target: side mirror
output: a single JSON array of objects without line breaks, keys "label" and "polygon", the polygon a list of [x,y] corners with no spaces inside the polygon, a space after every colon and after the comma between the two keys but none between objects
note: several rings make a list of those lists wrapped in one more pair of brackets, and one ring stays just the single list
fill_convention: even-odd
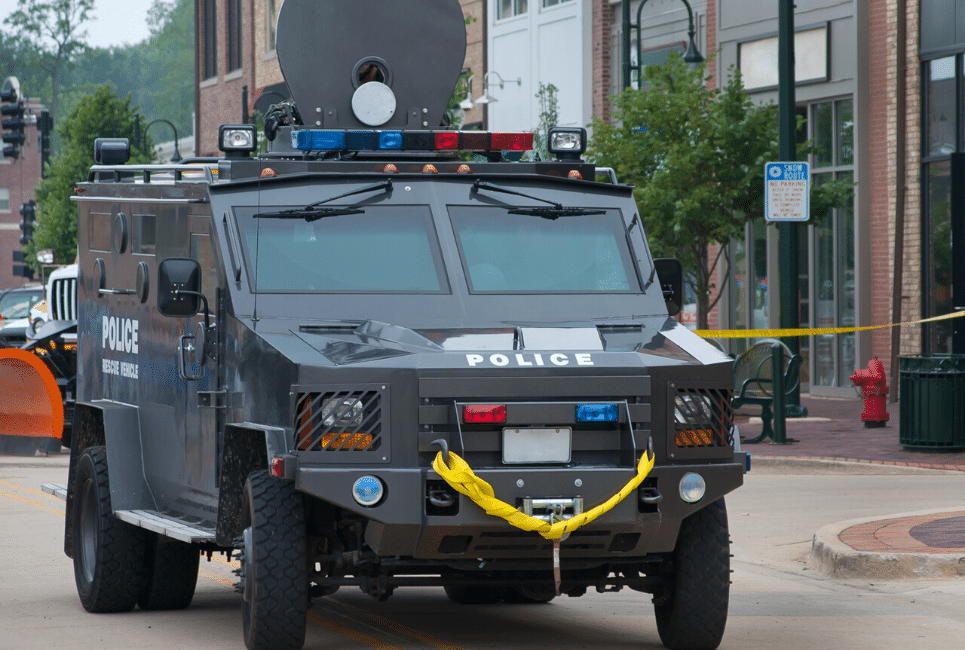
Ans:
[{"label": "side mirror", "polygon": [[157,306],[160,313],[166,316],[193,316],[199,312],[201,300],[201,271],[199,263],[195,259],[185,258],[168,258],[161,262],[158,269]]},{"label": "side mirror", "polygon": [[683,274],[681,262],[674,258],[660,258],[654,260],[655,268],[667,307],[669,316],[676,316],[682,310],[683,292]]}]

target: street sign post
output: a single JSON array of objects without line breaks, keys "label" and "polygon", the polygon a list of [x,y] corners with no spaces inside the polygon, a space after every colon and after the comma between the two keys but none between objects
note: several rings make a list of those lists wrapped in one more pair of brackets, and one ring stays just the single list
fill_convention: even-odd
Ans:
[{"label": "street sign post", "polygon": [[809,162],[770,162],[765,164],[765,219],[770,222],[802,222],[809,220]]}]

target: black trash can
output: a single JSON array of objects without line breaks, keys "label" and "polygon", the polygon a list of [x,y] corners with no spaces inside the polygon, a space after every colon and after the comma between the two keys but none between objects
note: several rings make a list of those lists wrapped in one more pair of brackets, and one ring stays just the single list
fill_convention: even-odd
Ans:
[{"label": "black trash can", "polygon": [[965,449],[965,355],[918,355],[900,357],[900,393],[899,443],[907,448],[936,451]]}]

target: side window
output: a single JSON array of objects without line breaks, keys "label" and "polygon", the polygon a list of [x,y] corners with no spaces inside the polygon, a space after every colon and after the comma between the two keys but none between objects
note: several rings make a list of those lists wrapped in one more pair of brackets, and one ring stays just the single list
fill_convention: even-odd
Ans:
[{"label": "side window", "polygon": [[103,213],[91,212],[88,219],[88,249],[93,252],[110,252],[111,248],[111,213]]},{"label": "side window", "polygon": [[134,229],[133,254],[150,255],[155,255],[156,251],[156,225],[157,219],[155,215],[139,214],[134,214]]}]

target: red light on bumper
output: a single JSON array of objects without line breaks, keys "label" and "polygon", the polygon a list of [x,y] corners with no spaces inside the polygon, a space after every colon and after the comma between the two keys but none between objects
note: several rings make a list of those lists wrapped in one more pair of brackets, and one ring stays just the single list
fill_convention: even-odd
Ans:
[{"label": "red light on bumper", "polygon": [[505,405],[485,404],[477,404],[473,405],[464,405],[463,412],[463,419],[465,423],[505,423],[507,420],[507,410]]}]

